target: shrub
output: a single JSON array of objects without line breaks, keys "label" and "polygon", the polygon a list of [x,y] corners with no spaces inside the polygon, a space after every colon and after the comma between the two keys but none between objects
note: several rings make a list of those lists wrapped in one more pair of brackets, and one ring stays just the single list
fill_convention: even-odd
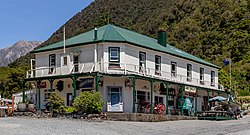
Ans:
[{"label": "shrub", "polygon": [[98,92],[84,91],[86,92],[82,92],[79,96],[75,98],[73,105],[78,111],[89,114],[94,113],[100,113],[102,109],[102,107],[104,103],[104,102],[101,97],[101,94]]},{"label": "shrub", "polygon": [[67,107],[65,111],[67,112],[65,113],[72,113],[77,112],[77,109],[74,107]]},{"label": "shrub", "polygon": [[49,103],[45,106],[53,108],[52,111],[56,113],[64,113],[66,109],[65,105],[64,107],[64,102],[63,98],[54,93],[52,93],[49,97],[48,102]]}]

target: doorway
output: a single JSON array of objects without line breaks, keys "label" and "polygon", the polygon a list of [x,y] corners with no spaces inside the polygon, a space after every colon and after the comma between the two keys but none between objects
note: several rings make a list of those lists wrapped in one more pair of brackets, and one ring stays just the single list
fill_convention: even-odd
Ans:
[{"label": "doorway", "polygon": [[107,103],[108,107],[108,111],[117,112],[122,112],[123,110],[122,94],[122,87],[108,87],[108,101]]}]

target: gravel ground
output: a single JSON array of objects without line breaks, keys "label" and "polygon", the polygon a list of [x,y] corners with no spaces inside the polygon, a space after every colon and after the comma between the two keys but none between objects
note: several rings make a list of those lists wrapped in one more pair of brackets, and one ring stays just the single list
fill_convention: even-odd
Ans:
[{"label": "gravel ground", "polygon": [[220,121],[210,121],[194,120],[172,121],[151,123],[147,122],[135,122],[113,121],[90,122],[78,120],[60,119],[51,118],[49,119],[42,119],[23,117],[17,118],[14,117],[10,118],[0,118],[0,134],[3,135],[73,135],[77,134],[86,135],[159,135],[157,134],[166,135],[183,135],[181,134],[190,135],[195,135],[193,134],[202,135],[222,135],[226,134],[235,135],[250,135],[250,117],[247,117],[240,120]]}]

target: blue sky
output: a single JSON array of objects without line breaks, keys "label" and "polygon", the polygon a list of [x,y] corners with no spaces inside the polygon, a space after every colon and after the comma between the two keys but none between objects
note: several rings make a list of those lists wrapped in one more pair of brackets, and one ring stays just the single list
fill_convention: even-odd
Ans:
[{"label": "blue sky", "polygon": [[94,0],[34,0],[2,0],[0,3],[0,48],[3,48],[12,45],[16,42],[20,40],[33,40],[44,41],[50,37],[57,29],[78,12],[79,12],[92,2]]}]

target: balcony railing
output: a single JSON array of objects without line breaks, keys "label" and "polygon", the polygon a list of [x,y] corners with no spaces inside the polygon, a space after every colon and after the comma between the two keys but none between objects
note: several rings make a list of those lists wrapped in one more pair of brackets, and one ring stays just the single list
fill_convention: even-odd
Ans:
[{"label": "balcony railing", "polygon": [[198,79],[199,78],[191,78],[183,75],[177,74],[173,75],[172,73],[164,71],[156,71],[155,69],[146,67],[141,67],[137,65],[122,63],[101,62],[95,63],[91,62],[89,63],[83,63],[75,64],[71,66],[51,67],[43,67],[30,70],[27,71],[27,78],[42,77],[60,75],[65,75],[79,73],[88,73],[97,72],[111,74],[137,75],[144,76],[158,79],[163,80],[179,83],[207,88],[224,90],[223,86],[219,84],[215,83],[214,85],[211,85],[211,82]]}]

